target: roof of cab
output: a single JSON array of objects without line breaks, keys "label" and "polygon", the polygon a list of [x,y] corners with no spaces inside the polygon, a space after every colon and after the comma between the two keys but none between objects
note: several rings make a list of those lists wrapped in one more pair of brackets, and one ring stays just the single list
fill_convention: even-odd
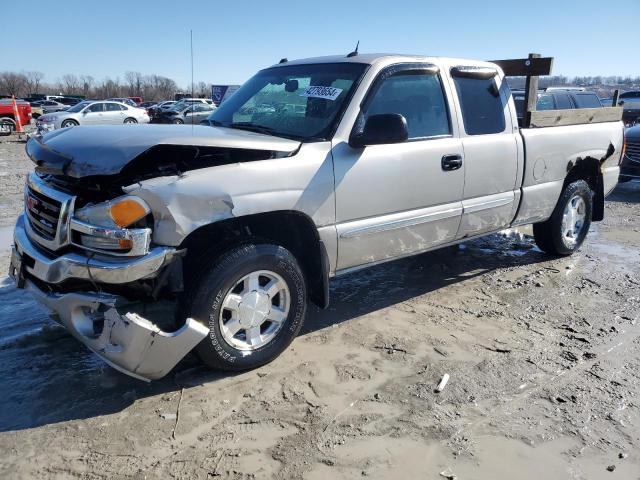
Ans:
[{"label": "roof of cab", "polygon": [[271,67],[274,67],[292,65],[315,64],[332,63],[349,63],[372,64],[389,57],[397,57],[402,60],[409,60],[414,61],[418,60],[423,61],[428,58],[424,56],[392,54],[386,53],[360,53],[354,56],[340,55],[335,55],[314,57],[292,60],[276,64]]},{"label": "roof of cab", "polygon": [[338,63],[356,63],[373,65],[379,62],[423,62],[428,63],[440,60],[445,60],[453,64],[474,65],[493,65],[488,62],[475,60],[427,56],[421,55],[381,53],[360,53],[354,56],[340,55],[322,56],[291,60],[273,65],[268,68],[296,65],[315,64]]}]

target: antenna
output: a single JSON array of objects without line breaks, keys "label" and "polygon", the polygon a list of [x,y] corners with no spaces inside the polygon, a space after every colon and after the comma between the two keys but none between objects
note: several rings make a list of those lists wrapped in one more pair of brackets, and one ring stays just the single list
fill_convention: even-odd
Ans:
[{"label": "antenna", "polygon": [[194,31],[190,30],[190,44],[191,66],[191,97],[195,99],[194,90],[194,72],[193,51],[193,32]]},{"label": "antenna", "polygon": [[[190,30],[190,44],[191,66],[191,98],[195,98],[194,91],[194,72],[193,51],[193,32],[194,31]],[[193,116],[191,119],[192,134],[193,132],[194,127],[193,120]]]},{"label": "antenna", "polygon": [[357,56],[358,55],[359,41],[358,39],[357,44],[355,50],[351,52],[347,55],[348,58]]}]

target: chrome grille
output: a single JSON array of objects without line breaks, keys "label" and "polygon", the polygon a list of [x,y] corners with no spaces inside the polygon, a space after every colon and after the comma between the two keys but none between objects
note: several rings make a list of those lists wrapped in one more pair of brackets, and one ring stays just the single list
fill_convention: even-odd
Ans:
[{"label": "chrome grille", "polygon": [[58,201],[45,196],[35,191],[31,188],[27,188],[27,192],[25,200],[25,211],[28,217],[31,226],[37,234],[48,240],[55,240],[61,209],[61,203]]},{"label": "chrome grille", "polygon": [[49,186],[46,182],[35,173],[31,173],[28,177],[24,195],[25,205],[25,228],[29,237],[47,249],[54,251],[69,244],[69,224],[76,198]]},{"label": "chrome grille", "polygon": [[628,139],[625,150],[625,156],[631,161],[636,163],[640,163],[640,139]]}]

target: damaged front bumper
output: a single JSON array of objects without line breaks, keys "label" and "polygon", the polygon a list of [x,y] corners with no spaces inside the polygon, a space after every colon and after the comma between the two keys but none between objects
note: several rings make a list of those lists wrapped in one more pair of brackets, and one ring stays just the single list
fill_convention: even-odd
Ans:
[{"label": "damaged front bumper", "polygon": [[186,324],[174,332],[166,332],[150,321],[134,313],[120,313],[116,308],[127,303],[123,297],[101,293],[62,293],[46,292],[37,285],[35,279],[48,284],[58,284],[71,279],[87,280],[93,283],[123,284],[157,276],[179,253],[172,247],[155,247],[146,255],[139,257],[108,257],[71,252],[55,256],[35,245],[30,239],[25,229],[24,219],[21,215],[16,226],[9,274],[20,288],[25,288],[42,304],[52,311],[55,319],[65,327],[77,339],[83,343],[110,365],[119,370],[136,378],[148,381],[165,375],[208,334],[209,328],[192,319],[187,319]]},{"label": "damaged front bumper", "polygon": [[44,292],[28,279],[24,286],[39,302],[54,312],[56,320],[65,327],[73,336],[84,344],[115,369],[141,380],[149,381],[163,377],[190,351],[209,334],[209,328],[190,318],[181,328],[174,332],[165,332],[148,320],[134,313],[120,314],[115,307],[120,297],[105,294],[87,293],[75,293],[57,294]]},{"label": "damaged front bumper", "polygon": [[177,253],[175,248],[167,247],[154,247],[145,255],[137,257],[108,257],[104,255],[88,254],[73,252],[66,253],[59,256],[54,256],[37,246],[29,237],[26,230],[24,214],[18,218],[14,233],[14,252],[13,256],[21,258],[21,266],[27,272],[43,282],[57,284],[69,279],[77,279],[114,284],[123,284],[146,278],[151,278],[155,276],[172,261]]}]

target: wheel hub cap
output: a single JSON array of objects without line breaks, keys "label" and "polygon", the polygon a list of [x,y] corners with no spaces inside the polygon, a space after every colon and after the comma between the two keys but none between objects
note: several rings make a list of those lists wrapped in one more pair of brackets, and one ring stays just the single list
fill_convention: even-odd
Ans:
[{"label": "wheel hub cap", "polygon": [[219,318],[220,330],[224,340],[233,347],[240,350],[253,350],[263,347],[274,339],[282,327],[288,316],[290,305],[290,290],[282,277],[274,272],[265,270],[260,270],[244,276],[227,292],[223,300]]},{"label": "wheel hub cap", "polygon": [[255,291],[253,291],[245,295],[244,295],[238,309],[239,313],[239,323],[246,328],[260,326],[267,318],[270,308],[270,302],[267,294]]},{"label": "wheel hub cap", "polygon": [[586,204],[580,195],[574,195],[567,204],[563,213],[562,226],[563,239],[566,245],[570,247],[574,246],[577,242],[585,224],[586,216]]}]

